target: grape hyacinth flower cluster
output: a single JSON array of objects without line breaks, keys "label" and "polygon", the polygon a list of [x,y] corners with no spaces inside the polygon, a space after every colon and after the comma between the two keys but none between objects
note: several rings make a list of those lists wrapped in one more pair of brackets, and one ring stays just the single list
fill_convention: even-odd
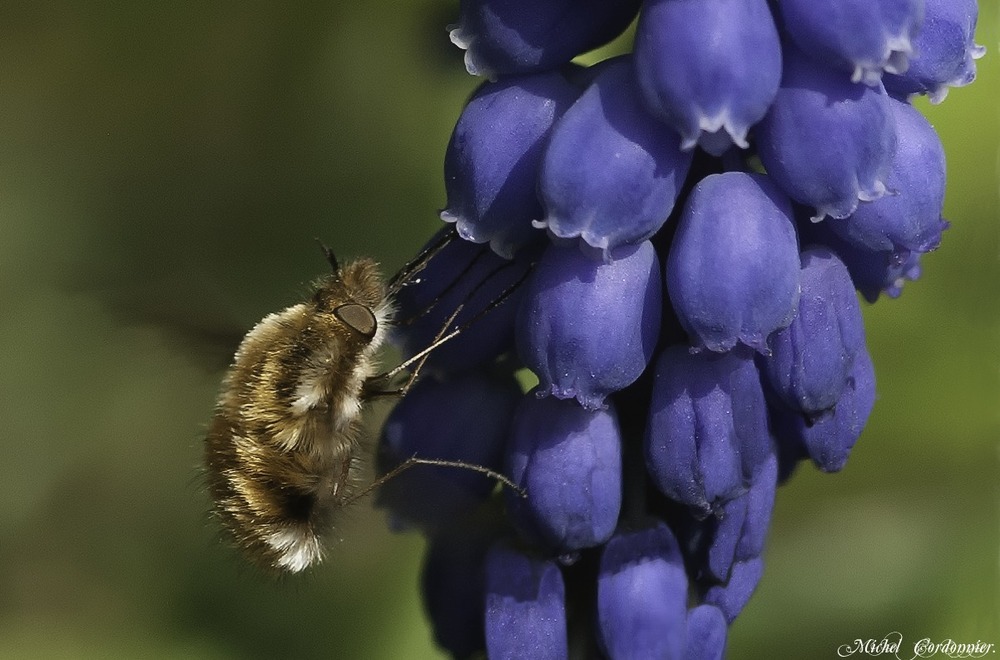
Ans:
[{"label": "grape hyacinth flower cluster", "polygon": [[[451,40],[464,49],[468,72],[486,77],[460,115],[445,156],[446,220],[460,236],[435,255],[419,282],[401,291],[397,342],[411,356],[433,342],[447,324],[463,325],[499,298],[502,303],[431,354],[414,389],[395,407],[385,427],[380,459],[385,470],[413,455],[474,463],[507,474],[527,495],[496,487],[475,473],[441,467],[412,469],[385,485],[379,497],[399,526],[421,528],[430,540],[422,579],[425,600],[439,645],[458,658],[484,651],[492,658],[720,658],[729,630],[764,573],[762,558],[777,487],[806,459],[827,473],[842,469],[875,403],[874,367],[867,348],[858,292],[871,303],[919,276],[921,257],[938,246],[943,233],[944,153],[934,129],[909,102],[918,94],[940,103],[949,88],[970,83],[983,50],[973,39],[978,9],[975,0],[635,0],[615,3],[584,0],[463,0]],[[635,21],[633,51],[584,68],[570,60],[614,38]]]}]

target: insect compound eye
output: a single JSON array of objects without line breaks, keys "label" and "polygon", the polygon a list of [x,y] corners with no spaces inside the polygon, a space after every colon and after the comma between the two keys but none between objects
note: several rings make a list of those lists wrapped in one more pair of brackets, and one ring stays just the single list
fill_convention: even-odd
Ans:
[{"label": "insect compound eye", "polygon": [[372,311],[367,306],[356,303],[348,303],[334,308],[334,315],[342,322],[356,332],[367,338],[373,338],[377,329],[377,321]]}]

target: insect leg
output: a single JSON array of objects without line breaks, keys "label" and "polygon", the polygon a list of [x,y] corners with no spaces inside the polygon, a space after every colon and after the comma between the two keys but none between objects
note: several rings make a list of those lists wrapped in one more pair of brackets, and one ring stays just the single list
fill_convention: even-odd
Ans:
[{"label": "insect leg", "polygon": [[459,461],[439,459],[423,458],[412,456],[397,465],[393,469],[379,477],[343,504],[348,505],[368,494],[405,471],[417,465],[439,466],[470,470],[481,473],[495,480],[505,487],[509,488],[523,498],[527,498],[527,492],[505,475],[480,465]]},{"label": "insect leg", "polygon": [[[475,255],[452,279],[445,288],[438,293],[428,304],[405,319],[394,319],[393,323],[397,326],[406,326],[410,325],[431,311],[463,281],[481,259],[492,253],[488,246],[483,246]],[[467,300],[479,289],[478,285],[474,290],[466,296]],[[498,269],[488,275],[487,280],[495,275]]]},{"label": "insect leg", "polygon": [[387,286],[387,291],[390,296],[394,296],[401,288],[411,281],[413,277],[425,268],[431,260],[454,240],[458,239],[457,231],[453,225],[441,233],[439,237],[423,249],[418,255],[408,262],[392,277]]},{"label": "insect leg", "polygon": [[[432,343],[389,371],[375,376],[366,383],[366,396],[402,396],[410,389],[416,380],[423,365],[431,353],[442,345],[458,336],[477,322],[484,316],[505,302],[529,276],[534,266],[533,261],[521,276],[501,293],[485,307],[464,323],[448,331],[450,327],[464,307],[464,303],[460,304],[449,317]],[[397,389],[382,391],[369,389],[371,384],[388,382],[412,365],[414,367],[404,384]],[[498,267],[469,293],[467,300],[471,298],[482,286],[498,273],[514,264],[514,262],[507,262]]]},{"label": "insect leg", "polygon": [[[391,370],[375,376],[366,381],[364,392],[366,398],[389,396],[401,397],[407,393],[415,381],[422,367],[430,355],[431,350],[425,349]],[[394,377],[414,363],[416,363],[403,386],[390,390],[372,389],[373,384],[391,382]],[[464,303],[460,303],[451,314],[433,340],[429,349],[439,346],[448,327],[453,323],[464,307]]]}]

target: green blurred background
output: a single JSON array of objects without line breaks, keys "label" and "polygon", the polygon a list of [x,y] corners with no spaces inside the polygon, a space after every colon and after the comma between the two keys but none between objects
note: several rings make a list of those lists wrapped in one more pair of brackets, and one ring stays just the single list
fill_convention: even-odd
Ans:
[{"label": "green blurred background", "polygon": [[[460,52],[449,45],[443,26],[455,18],[457,2],[427,0],[338,3],[215,2],[74,3],[8,0],[0,5],[0,430],[0,658],[202,657],[207,658],[437,658],[415,588],[423,546],[419,537],[387,533],[383,516],[365,503],[350,513],[325,565],[304,577],[274,582],[244,568],[217,538],[195,470],[220,375],[218,352],[183,341],[156,318],[206,329],[242,328],[295,300],[325,265],[312,239],[320,236],[344,256],[374,254],[390,273],[437,227],[436,211],[444,202],[441,165],[451,127],[476,81],[464,74]],[[831,477],[806,467],[779,494],[763,584],[731,632],[730,657],[834,657],[838,644],[900,631],[907,646],[921,638],[998,642],[998,439],[1000,435],[1000,271],[998,239],[998,145],[1000,77],[997,3],[983,1],[978,41],[990,49],[973,87],[955,90],[941,107],[922,106],[942,134],[950,164],[946,216],[954,222],[941,251],[926,258],[924,280],[907,285],[903,297],[865,308],[880,387],[875,413],[845,472]]]}]

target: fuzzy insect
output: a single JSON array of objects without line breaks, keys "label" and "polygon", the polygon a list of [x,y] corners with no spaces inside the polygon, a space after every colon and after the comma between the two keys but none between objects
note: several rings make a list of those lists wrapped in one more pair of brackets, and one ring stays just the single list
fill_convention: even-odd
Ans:
[{"label": "fuzzy insect", "polygon": [[[328,248],[323,248],[333,272],[319,280],[310,299],[264,318],[245,336],[226,375],[205,443],[207,484],[219,519],[248,559],[262,568],[298,572],[322,560],[324,534],[333,528],[337,512],[400,471],[416,464],[446,465],[480,471],[516,489],[505,477],[483,467],[460,462],[412,457],[373,484],[363,484],[361,464],[367,457],[358,436],[362,406],[368,399],[389,394],[403,394],[416,377],[422,356],[463,329],[454,329],[425,350],[393,370],[380,374],[375,356],[384,341],[393,315],[393,294],[406,283],[452,238],[447,233],[386,284],[373,260],[359,259],[341,267]],[[404,387],[386,391],[385,385],[414,361],[417,365]]]}]

